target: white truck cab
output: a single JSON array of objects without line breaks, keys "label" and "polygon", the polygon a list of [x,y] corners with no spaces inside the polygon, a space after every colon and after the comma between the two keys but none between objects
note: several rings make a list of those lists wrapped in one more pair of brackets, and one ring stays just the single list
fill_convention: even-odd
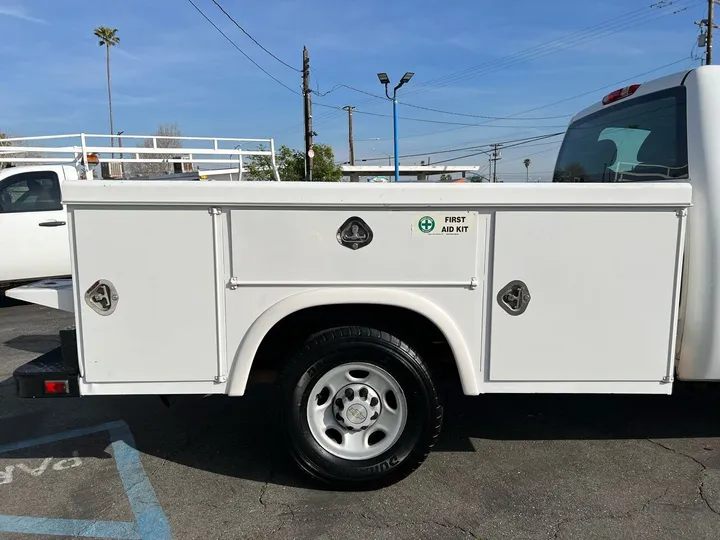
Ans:
[{"label": "white truck cab", "polygon": [[65,180],[78,180],[76,167],[59,165],[45,166],[8,167],[0,170],[0,251],[2,255],[0,265],[0,284],[52,277],[67,276],[71,274],[67,213],[62,203],[61,186]]},{"label": "white truck cab", "polygon": [[675,380],[720,381],[720,170],[720,67],[707,66],[616,91],[572,119],[559,154],[553,183],[465,184],[381,183],[66,181],[62,199],[68,210],[73,280],[61,283],[39,283],[9,291],[9,296],[75,312],[75,328],[61,332],[62,347],[16,370],[15,377],[20,397],[60,397],[141,394],[222,394],[241,397],[256,376],[275,381],[290,455],[310,478],[335,486],[365,487],[387,484],[415,471],[435,444],[443,421],[442,401],[435,379],[446,358],[455,368],[465,394],[524,393],[672,394]]}]

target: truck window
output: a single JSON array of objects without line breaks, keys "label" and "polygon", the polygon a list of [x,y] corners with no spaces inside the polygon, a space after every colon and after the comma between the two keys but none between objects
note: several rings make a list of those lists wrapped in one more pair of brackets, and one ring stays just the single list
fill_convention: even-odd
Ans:
[{"label": "truck window", "polygon": [[51,171],[37,171],[14,175],[0,182],[0,212],[7,213],[49,211],[62,210],[59,182],[57,174]]},{"label": "truck window", "polygon": [[553,178],[553,182],[633,182],[688,178],[688,171],[685,87],[675,87],[628,100],[606,108],[576,121],[569,126],[560,150]]}]

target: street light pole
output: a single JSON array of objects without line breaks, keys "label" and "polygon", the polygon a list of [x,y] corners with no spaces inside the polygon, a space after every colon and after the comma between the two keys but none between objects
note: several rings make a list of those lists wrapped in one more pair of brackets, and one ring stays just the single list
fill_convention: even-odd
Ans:
[{"label": "street light pole", "polygon": [[409,81],[415,73],[407,71],[398,84],[394,87],[392,97],[389,95],[388,86],[390,84],[390,80],[387,74],[383,72],[377,74],[379,81],[384,85],[385,89],[386,97],[393,102],[393,118],[394,146],[395,182],[399,182],[399,163],[398,122],[397,95],[397,90]]},{"label": "street light pole", "polygon": [[393,95],[393,118],[394,140],[394,148],[395,182],[399,182],[399,154],[398,145],[399,147],[398,138],[398,112],[396,94],[394,90]]}]

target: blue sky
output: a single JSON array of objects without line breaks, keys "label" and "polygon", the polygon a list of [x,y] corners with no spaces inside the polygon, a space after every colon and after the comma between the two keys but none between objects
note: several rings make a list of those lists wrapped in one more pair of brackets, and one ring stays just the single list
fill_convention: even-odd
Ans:
[{"label": "blue sky", "polygon": [[[399,100],[420,106],[475,115],[510,116],[542,106],[525,117],[567,116],[602,98],[615,83],[673,62],[678,63],[639,78],[653,78],[699,64],[690,57],[699,30],[692,22],[704,18],[705,0],[675,0],[664,7],[650,7],[654,0],[548,1],[457,0],[443,3],[427,0],[304,1],[280,0],[249,2],[219,0],[220,4],[263,45],[286,62],[300,68],[304,44],[311,53],[313,89],[323,94],[341,83],[371,93],[383,93],[375,73],[385,70],[394,82],[407,70],[416,75],[399,93]],[[0,0],[0,48],[3,60],[0,83],[0,130],[18,136],[105,131],[109,130],[104,52],[91,32],[98,24],[118,28],[122,43],[111,51],[115,129],[135,134],[152,133],[160,122],[177,122],[187,136],[269,137],[295,148],[302,148],[302,98],[276,83],[242,56],[185,0],[124,0],[120,3],[83,0]],[[562,131],[569,118],[518,120],[524,115],[470,127],[438,122],[482,123],[484,119],[437,113],[400,105],[400,116],[428,121],[400,120],[400,155],[431,152]],[[321,105],[355,105],[356,160],[392,154],[391,103],[341,87],[322,97],[314,95],[315,141],[332,144],[338,161],[347,160],[347,114]],[[292,89],[300,91],[301,75],[276,61],[244,36],[210,0],[193,1],[254,60]],[[506,150],[497,170],[508,181],[524,176],[523,158],[532,159],[531,176],[546,176],[553,164],[559,139]],[[488,165],[485,155],[457,159],[456,163]],[[431,162],[463,156],[466,152],[429,155]],[[589,91],[588,95],[548,107],[544,106]],[[405,164],[419,163],[421,156],[402,159]]]}]

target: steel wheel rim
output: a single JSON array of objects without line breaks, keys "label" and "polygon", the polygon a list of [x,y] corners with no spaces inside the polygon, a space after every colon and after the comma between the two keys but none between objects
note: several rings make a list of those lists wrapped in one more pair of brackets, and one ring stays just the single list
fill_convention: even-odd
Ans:
[{"label": "steel wheel rim", "polygon": [[315,441],[325,450],[336,457],[352,461],[372,459],[385,452],[395,444],[403,432],[407,419],[407,400],[397,380],[385,370],[373,364],[358,362],[334,367],[322,376],[312,387],[306,407],[306,414],[309,427]]}]

